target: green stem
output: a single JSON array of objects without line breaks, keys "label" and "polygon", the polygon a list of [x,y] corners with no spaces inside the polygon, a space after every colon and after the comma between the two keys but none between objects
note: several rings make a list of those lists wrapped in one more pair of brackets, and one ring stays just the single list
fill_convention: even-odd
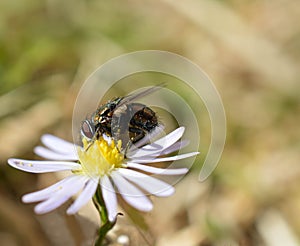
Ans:
[{"label": "green stem", "polygon": [[109,221],[108,216],[107,210],[103,199],[102,192],[100,185],[99,185],[95,194],[93,198],[93,201],[99,213],[101,220],[101,226],[98,231],[98,238],[96,239],[95,246],[103,246],[103,243],[106,235],[113,227],[116,223],[116,218],[113,222]]}]

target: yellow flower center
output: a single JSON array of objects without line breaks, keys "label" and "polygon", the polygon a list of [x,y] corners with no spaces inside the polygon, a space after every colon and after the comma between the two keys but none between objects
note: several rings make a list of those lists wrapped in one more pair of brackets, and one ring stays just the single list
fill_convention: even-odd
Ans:
[{"label": "yellow flower center", "polygon": [[119,151],[121,147],[121,141],[118,141],[117,146],[113,140],[110,144],[101,137],[90,144],[84,137],[83,142],[83,149],[80,149],[78,152],[79,159],[82,166],[82,171],[88,175],[95,177],[104,176],[102,175],[109,174],[113,169],[121,167],[124,159],[124,155]]}]

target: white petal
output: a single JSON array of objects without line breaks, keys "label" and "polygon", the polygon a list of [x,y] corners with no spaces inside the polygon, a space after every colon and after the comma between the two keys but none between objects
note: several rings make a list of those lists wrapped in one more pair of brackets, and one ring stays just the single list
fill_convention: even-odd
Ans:
[{"label": "white petal", "polygon": [[59,161],[38,161],[30,160],[16,159],[10,158],[12,159],[8,159],[8,164],[17,169],[28,172],[35,173],[41,173],[52,172],[70,170],[79,170],[81,169],[81,165],[77,163],[73,162]]},{"label": "white petal", "polygon": [[158,196],[165,197],[172,195],[175,191],[174,187],[160,180],[147,175],[132,170],[126,169],[119,169],[119,172],[127,179],[141,187],[143,189],[150,193],[150,194]]},{"label": "white petal", "polygon": [[161,155],[166,155],[172,153],[185,147],[189,144],[189,141],[187,140],[183,140],[175,143],[171,146],[163,150],[160,154]]},{"label": "white petal", "polygon": [[153,151],[147,151],[147,155],[146,153],[145,156],[134,157],[137,158],[155,158],[162,155],[166,155],[174,152],[178,150],[183,148],[189,144],[189,141],[187,140],[183,140],[178,142],[177,142],[170,146],[165,149],[161,150]]},{"label": "white petal", "polygon": [[180,155],[179,155],[168,157],[163,158],[147,159],[132,160],[132,162],[139,163],[151,163],[160,162],[173,161],[183,159],[194,156],[200,153],[198,152],[190,152],[192,153],[188,153]]},{"label": "white petal", "polygon": [[121,195],[128,204],[141,211],[147,212],[151,210],[152,210],[153,206],[151,201],[147,198],[143,192],[134,186],[120,175],[117,171],[111,173],[111,176],[119,191]]},{"label": "white petal", "polygon": [[180,127],[175,130],[164,137],[156,141],[151,144],[149,144],[138,149],[137,150],[127,154],[128,157],[132,159],[150,155],[150,156],[156,153],[160,153],[165,149],[169,147],[179,140],[182,136],[184,132],[185,128],[184,127]]},{"label": "white petal", "polygon": [[74,153],[71,154],[71,153],[66,154],[58,153],[46,148],[41,146],[38,146],[34,148],[34,153],[41,157],[46,158],[44,159],[57,160],[78,160],[78,155]]},{"label": "white petal", "polygon": [[68,208],[67,213],[68,215],[77,213],[79,209],[85,205],[93,196],[95,193],[98,186],[98,184],[97,180],[93,179],[90,179],[87,183],[83,190],[72,205]]},{"label": "white petal", "polygon": [[150,173],[154,174],[167,175],[180,175],[185,174],[189,171],[187,170],[189,169],[185,168],[172,169],[166,168],[159,168],[146,165],[143,165],[135,163],[127,163],[126,165],[131,168],[133,168],[144,171]]},{"label": "white petal", "polygon": [[69,176],[62,180],[44,189],[34,192],[27,194],[22,197],[22,201],[26,203],[36,202],[45,200],[49,198],[59,190],[65,185],[67,185],[75,179],[77,179],[78,178],[74,175],[70,176]]},{"label": "white petal", "polygon": [[42,143],[49,148],[55,151],[56,152],[64,154],[77,154],[76,147],[76,145],[72,143],[66,141],[53,135],[47,134],[46,134],[41,137],[41,139]]},{"label": "white petal", "polygon": [[103,198],[107,209],[109,221],[113,222],[114,221],[115,221],[117,214],[117,199],[116,194],[112,185],[108,177],[107,176],[103,176],[103,177],[100,182],[101,182],[101,186]]},{"label": "white petal", "polygon": [[61,205],[82,189],[86,182],[88,178],[84,176],[78,176],[77,174],[76,179],[72,180],[72,182],[65,183],[60,190],[59,190],[55,193],[48,199],[43,202],[39,203],[34,209],[37,214],[43,214],[51,211],[55,209]]}]

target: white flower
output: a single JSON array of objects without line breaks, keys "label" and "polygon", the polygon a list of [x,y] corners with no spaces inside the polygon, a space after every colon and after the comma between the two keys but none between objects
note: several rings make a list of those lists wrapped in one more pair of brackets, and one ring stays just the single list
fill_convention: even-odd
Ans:
[{"label": "white flower", "polygon": [[27,172],[36,173],[43,173],[69,170],[73,173],[66,178],[47,188],[23,196],[22,200],[27,203],[34,202],[41,202],[35,206],[35,213],[42,214],[54,210],[76,194],[79,193],[78,197],[68,209],[67,214],[74,214],[93,197],[99,184],[101,184],[102,194],[107,209],[109,221],[114,221],[117,214],[117,200],[116,191],[118,191],[126,202],[135,208],[141,211],[150,211],[153,207],[152,203],[145,193],[145,191],[155,196],[166,197],[174,193],[174,187],[156,178],[150,176],[144,173],[166,175],[181,175],[187,173],[188,168],[166,169],[154,167],[146,164],[152,163],[177,160],[195,156],[198,152],[184,154],[168,157],[159,158],[159,156],[171,153],[180,149],[183,142],[179,141],[184,132],[184,127],[180,127],[162,138],[152,143],[136,149],[129,149],[125,157],[119,150],[114,141],[109,141],[106,136],[101,137],[85,150],[88,144],[85,138],[83,148],[51,135],[46,135],[42,136],[41,141],[47,148],[41,146],[35,147],[35,153],[40,156],[52,160],[50,161],[39,161],[16,159],[11,158],[7,162],[13,167]]}]

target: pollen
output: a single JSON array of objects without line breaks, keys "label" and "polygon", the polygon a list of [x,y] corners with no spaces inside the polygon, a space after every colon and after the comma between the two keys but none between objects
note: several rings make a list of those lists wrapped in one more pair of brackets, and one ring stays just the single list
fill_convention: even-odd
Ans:
[{"label": "pollen", "polygon": [[100,177],[107,174],[109,175],[111,171],[122,166],[124,158],[124,155],[119,151],[122,144],[119,140],[116,146],[115,141],[112,141],[109,143],[101,137],[99,139],[90,144],[84,137],[83,140],[83,148],[78,151],[79,159],[82,166],[82,171],[88,175],[94,177]]}]

